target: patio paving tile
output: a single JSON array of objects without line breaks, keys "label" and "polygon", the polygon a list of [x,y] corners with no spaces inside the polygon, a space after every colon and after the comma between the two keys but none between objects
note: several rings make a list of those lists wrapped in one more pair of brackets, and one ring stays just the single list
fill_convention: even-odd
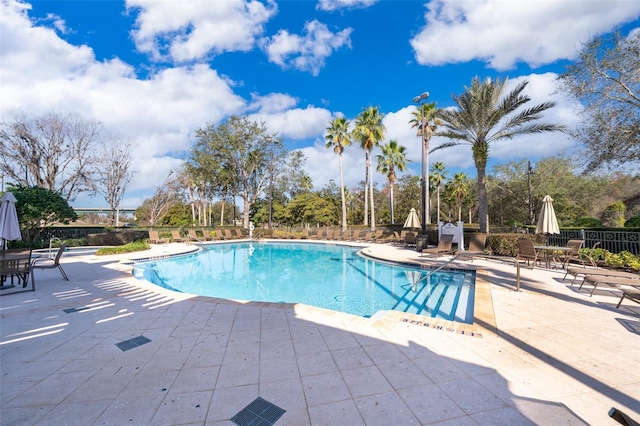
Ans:
[{"label": "patio paving tile", "polygon": [[[391,311],[377,318],[361,318],[304,305],[241,303],[172,292],[135,279],[120,257],[72,256],[62,259],[71,281],[62,281],[57,271],[38,271],[38,291],[0,297],[0,424],[71,424],[187,424],[228,425],[233,416],[259,396],[287,411],[276,425],[436,424],[441,425],[507,424],[612,424],[607,410],[615,406],[639,421],[640,409],[640,306],[630,302],[615,310],[620,294],[606,288],[592,296],[562,280],[563,272],[522,269],[522,291],[514,292],[513,264],[476,259],[473,264],[489,292],[483,295],[483,316],[495,312],[494,325],[459,325]],[[374,244],[369,250],[374,255],[394,260],[422,262],[414,251]],[[123,353],[115,344],[141,335],[152,341]],[[180,243],[161,246],[162,253],[193,248]],[[70,313],[63,310],[73,308],[89,308]],[[482,337],[460,334],[471,330]]]}]

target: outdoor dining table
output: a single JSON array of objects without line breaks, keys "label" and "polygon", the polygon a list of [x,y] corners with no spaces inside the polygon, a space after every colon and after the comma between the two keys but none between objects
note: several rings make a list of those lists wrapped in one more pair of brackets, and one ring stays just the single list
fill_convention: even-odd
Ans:
[{"label": "outdoor dining table", "polygon": [[550,269],[550,255],[558,251],[567,252],[573,249],[571,247],[563,246],[553,246],[535,245],[534,247],[536,251],[541,251],[545,253],[545,264],[547,269]]}]

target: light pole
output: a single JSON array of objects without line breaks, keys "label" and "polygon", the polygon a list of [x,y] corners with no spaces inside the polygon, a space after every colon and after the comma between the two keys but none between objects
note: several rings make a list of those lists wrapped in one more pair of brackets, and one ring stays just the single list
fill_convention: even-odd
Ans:
[{"label": "light pole", "polygon": [[429,189],[427,179],[428,157],[428,151],[426,147],[427,139],[427,133],[428,119],[425,115],[423,106],[429,96],[429,92],[425,92],[420,95],[413,98],[413,102],[418,104],[418,108],[420,109],[418,117],[420,121],[419,125],[418,136],[421,136],[422,142],[421,159],[422,159],[421,182],[421,200],[422,204],[421,209],[421,219],[422,234],[426,233],[426,227],[427,223],[430,223],[429,204]]}]

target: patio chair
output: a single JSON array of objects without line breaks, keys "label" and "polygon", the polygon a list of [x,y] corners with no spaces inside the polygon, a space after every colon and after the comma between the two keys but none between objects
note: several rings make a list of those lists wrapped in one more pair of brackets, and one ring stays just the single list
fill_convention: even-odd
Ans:
[{"label": "patio chair", "polygon": [[232,234],[230,229],[225,228],[223,231],[224,235],[224,239],[227,240],[232,240],[237,238]]},{"label": "patio chair", "polygon": [[10,278],[12,287],[14,284],[14,279],[16,279],[18,285],[22,283],[22,288],[26,288],[30,274],[32,281],[32,290],[35,290],[35,280],[31,263],[32,249],[10,249],[0,251],[0,286],[4,287],[5,284]]},{"label": "patio chair", "polygon": [[189,228],[187,237],[189,241],[192,241],[201,242],[205,240],[204,238],[198,237],[197,233],[196,233],[195,229],[190,229]]},{"label": "patio chair", "polygon": [[183,238],[178,230],[172,230],[171,233],[172,237],[171,238],[171,242],[176,242],[180,243],[185,241],[185,238]]},{"label": "patio chair", "polygon": [[563,269],[565,270],[571,260],[575,262],[580,263],[584,266],[586,265],[586,260],[582,258],[579,251],[584,245],[584,240],[571,239],[567,242],[566,246],[571,249],[562,254],[559,258],[563,265]]},{"label": "patio chair", "polygon": [[458,250],[455,254],[468,256],[473,263],[473,255],[484,254],[486,253],[486,245],[487,233],[474,233],[469,236],[469,246],[467,250],[463,251]]},{"label": "patio chair", "polygon": [[531,261],[531,270],[539,260],[539,254],[535,249],[533,241],[526,239],[518,239],[518,253],[515,259],[526,261],[528,266]]},{"label": "patio chair", "polygon": [[449,254],[453,253],[452,247],[453,239],[453,234],[441,234],[437,247],[427,248],[422,250],[421,256],[429,255],[433,255],[437,258],[441,254]]},{"label": "patio chair", "polygon": [[380,242],[383,232],[383,230],[379,229],[381,230],[376,230],[375,232],[368,241],[369,242],[374,242],[372,243]]},{"label": "patio chair", "polygon": [[234,229],[234,230],[236,234],[237,238],[238,239],[242,239],[246,237],[243,234],[241,229],[237,228]]},{"label": "patio chair", "polygon": [[574,267],[568,267],[563,280],[564,281],[568,275],[573,275],[574,277],[571,283],[572,287],[579,275],[606,276],[610,277],[625,278],[635,279],[639,275],[629,272],[606,269],[597,269]]},{"label": "patio chair", "polygon": [[66,248],[66,244],[62,244],[59,248],[54,258],[36,258],[32,260],[31,265],[32,269],[41,269],[39,270],[47,269],[51,269],[58,268],[62,275],[65,281],[69,281],[68,277],[60,264],[60,259],[62,255]]},{"label": "patio chair", "polygon": [[167,238],[160,238],[159,235],[158,231],[150,230],[148,232],[149,236],[148,241],[152,244],[158,244],[169,243],[171,239]]},{"label": "patio chair", "polygon": [[395,230],[394,232],[381,240],[382,243],[388,243],[397,244],[400,240],[400,236]]}]

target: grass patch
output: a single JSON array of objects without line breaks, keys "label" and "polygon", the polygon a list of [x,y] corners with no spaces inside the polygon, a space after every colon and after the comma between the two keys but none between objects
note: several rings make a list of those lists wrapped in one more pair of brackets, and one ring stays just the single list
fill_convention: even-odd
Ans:
[{"label": "grass patch", "polygon": [[119,254],[128,253],[147,250],[151,248],[147,242],[143,240],[137,240],[139,241],[134,241],[121,246],[102,248],[97,250],[96,255],[102,255]]}]

